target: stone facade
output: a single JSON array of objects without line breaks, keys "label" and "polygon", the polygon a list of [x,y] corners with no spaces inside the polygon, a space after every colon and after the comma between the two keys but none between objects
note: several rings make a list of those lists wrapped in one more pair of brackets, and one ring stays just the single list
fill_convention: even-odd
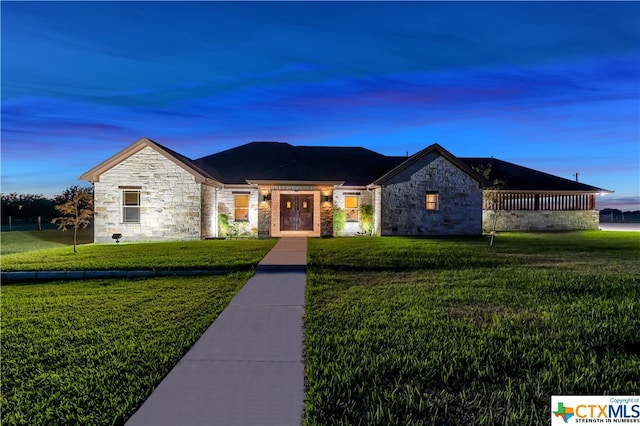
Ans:
[{"label": "stone facade", "polygon": [[[94,241],[98,243],[113,242],[111,234],[122,233],[122,241],[192,240],[201,238],[201,184],[197,182],[194,176],[152,148],[146,147],[103,173],[98,181],[94,183],[95,208],[94,231]],[[140,223],[125,223],[123,219],[123,193],[126,190],[140,191]]]},{"label": "stone facade", "polygon": [[202,238],[213,238],[218,236],[218,227],[217,212],[216,208],[217,204],[217,188],[213,187],[209,185],[203,184],[201,193],[202,201],[202,213],[201,234]]},{"label": "stone facade", "polygon": [[[358,207],[365,205],[374,205],[373,190],[369,190],[357,188],[340,187],[340,188],[333,191],[333,204],[345,210],[345,196],[356,196],[358,199]],[[359,221],[347,221],[345,224],[345,229],[338,235],[347,236],[359,235],[362,231]]]},{"label": "stone facade", "polygon": [[[482,191],[478,182],[437,153],[430,153],[420,160],[408,167],[381,188],[381,224],[380,231],[381,235],[480,235],[482,231]],[[434,192],[438,194],[438,205],[435,211],[426,210],[426,192]]]},{"label": "stone facade", "polygon": [[[270,189],[264,188],[259,191],[259,198],[260,196],[258,211],[258,238],[271,238],[271,194]],[[267,199],[263,201],[262,198],[266,197]]]},{"label": "stone facade", "polygon": [[[252,236],[257,237],[259,224],[259,197],[258,189],[251,187],[237,186],[239,187],[227,187],[217,192],[217,214],[215,219],[217,222],[219,214],[225,214],[228,218],[228,223],[234,230],[237,235]],[[249,195],[249,212],[247,221],[244,220],[236,221],[234,217],[235,203],[235,197],[238,195]]]},{"label": "stone facade", "polygon": [[504,210],[496,211],[485,210],[483,213],[483,228],[487,231],[491,231],[493,226],[493,215],[497,214],[496,231],[558,231],[581,230],[597,230],[599,227],[599,213],[597,210],[577,211],[553,211],[549,210],[541,211],[513,210]]}]

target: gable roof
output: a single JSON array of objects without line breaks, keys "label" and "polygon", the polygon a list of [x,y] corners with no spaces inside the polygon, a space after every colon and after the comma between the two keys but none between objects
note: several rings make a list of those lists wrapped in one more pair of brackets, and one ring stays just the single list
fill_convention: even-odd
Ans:
[{"label": "gable roof", "polygon": [[405,157],[389,157],[361,147],[301,146],[295,146],[282,142],[252,142],[247,144],[198,159],[194,161],[197,166],[207,171],[215,179],[228,184],[236,184],[254,181],[340,181],[349,186],[365,186],[401,162]]},{"label": "gable roof", "polygon": [[[295,146],[282,142],[253,142],[201,158],[193,160],[145,137],[137,141],[83,174],[80,179],[95,182],[99,181],[100,175],[145,148],[150,147],[194,176],[197,182],[202,182],[221,187],[225,184],[241,184],[272,181],[342,183],[347,186],[384,185],[397,175],[431,153],[437,153],[484,186],[492,181],[500,180],[504,183],[501,189],[515,191],[582,192],[613,192],[493,158],[458,158],[437,143],[429,146],[410,157],[388,156],[360,147],[302,146]],[[488,180],[473,169],[478,166],[491,164],[491,169]]]},{"label": "gable roof", "polygon": [[413,155],[397,166],[389,171],[373,182],[373,185],[383,185],[389,182],[394,177],[411,166],[416,163],[429,154],[433,153],[437,153],[465,173],[477,181],[483,186],[485,182],[485,178],[465,163],[461,161],[456,157],[437,143],[435,143]]},{"label": "gable roof", "polygon": [[460,158],[461,161],[467,164],[471,167],[476,167],[480,165],[490,165],[491,169],[489,175],[488,180],[492,182],[498,180],[502,182],[501,189],[513,191],[547,191],[551,192],[556,191],[587,192],[591,193],[598,192],[614,192],[608,190],[577,182],[536,170],[505,161],[493,158]]},{"label": "gable roof", "polygon": [[80,179],[98,183],[101,175],[113,167],[147,147],[150,147],[188,172],[195,176],[197,182],[202,182],[206,181],[209,183],[221,185],[220,183],[215,181],[206,171],[201,168],[190,159],[174,151],[147,138],[143,137],[137,141],[83,174]]}]

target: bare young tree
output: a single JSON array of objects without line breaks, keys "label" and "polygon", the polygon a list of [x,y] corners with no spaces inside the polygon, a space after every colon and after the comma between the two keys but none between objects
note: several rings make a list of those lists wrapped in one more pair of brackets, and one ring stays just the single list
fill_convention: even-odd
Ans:
[{"label": "bare young tree", "polygon": [[73,237],[73,245],[74,253],[77,253],[77,233],[78,229],[84,229],[88,226],[93,215],[93,192],[92,188],[88,187],[83,188],[76,185],[66,189],[61,196],[56,197],[56,202],[60,203],[54,207],[62,214],[62,216],[52,219],[51,223],[58,224],[58,229],[65,231],[69,228],[72,228],[74,232]]},{"label": "bare young tree", "polygon": [[491,163],[486,164],[482,163],[474,167],[474,170],[483,175],[490,184],[483,190],[483,210],[489,210],[491,226],[491,232],[490,247],[493,246],[496,233],[497,224],[499,219],[504,211],[503,206],[501,189],[504,188],[504,181],[498,179],[490,180],[492,165]]},{"label": "bare young tree", "polygon": [[483,192],[483,196],[486,209],[489,211],[490,215],[491,228],[491,232],[490,247],[493,246],[496,233],[497,224],[500,216],[503,211],[502,206],[500,193],[496,187],[492,186],[491,188]]}]

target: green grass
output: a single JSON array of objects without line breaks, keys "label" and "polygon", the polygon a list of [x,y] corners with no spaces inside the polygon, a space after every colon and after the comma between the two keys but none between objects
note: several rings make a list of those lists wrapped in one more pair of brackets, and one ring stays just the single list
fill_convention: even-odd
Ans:
[{"label": "green grass", "polygon": [[413,425],[448,424],[549,424],[551,394],[640,394],[640,241],[635,233],[586,232],[555,234],[501,234],[495,248],[489,248],[486,239],[357,238],[349,239],[310,240],[305,331],[306,375],[307,383],[305,424]]},{"label": "green grass", "polygon": [[98,245],[90,245],[79,247],[77,255],[68,247],[2,255],[2,271],[67,270],[102,270],[169,269],[246,270],[253,269],[278,240],[270,239],[268,240],[223,240],[153,243]]},{"label": "green grass", "polygon": [[103,280],[76,282],[2,286],[1,308],[2,348],[2,425],[15,425],[123,424],[220,312],[249,277],[250,273],[243,272],[223,276],[200,278],[165,278],[125,281]]},{"label": "green grass", "polygon": [[[6,254],[68,246],[73,244],[73,231],[68,231],[64,232],[56,229],[44,229],[40,231],[36,230],[17,230],[0,233],[0,254],[4,255]],[[93,228],[78,230],[78,244],[87,244],[93,242]]]}]

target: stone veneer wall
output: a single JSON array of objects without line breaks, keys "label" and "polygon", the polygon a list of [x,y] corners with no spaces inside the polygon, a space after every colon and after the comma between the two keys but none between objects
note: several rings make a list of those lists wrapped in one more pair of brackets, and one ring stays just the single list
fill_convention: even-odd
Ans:
[{"label": "stone veneer wall", "polygon": [[[254,236],[258,236],[259,219],[258,221],[259,199],[259,191],[254,187],[249,186],[245,187],[238,187],[232,188],[228,187],[217,192],[217,198],[218,214],[227,214],[230,226],[235,223],[242,232],[247,232]],[[249,195],[249,222],[244,221],[234,222],[234,212],[235,204],[234,195]],[[216,223],[218,219],[216,216]]]},{"label": "stone veneer wall", "polygon": [[[431,153],[393,178],[391,182],[383,187],[381,193],[381,235],[480,235],[482,231],[482,192],[478,182],[436,153]],[[438,211],[426,211],[426,191],[438,191]]]},{"label": "stone veneer wall", "polygon": [[269,197],[271,197],[270,189],[261,189],[259,193],[260,194],[258,216],[258,238],[271,238],[271,198],[266,201],[261,201],[263,194]]},{"label": "stone veneer wall", "polygon": [[374,235],[378,236],[382,236],[382,188],[376,187],[374,190]]},{"label": "stone veneer wall", "polygon": [[[333,203],[330,201],[321,201],[320,219],[321,221],[321,237],[330,237],[334,235],[333,222]],[[330,192],[325,191],[330,198],[332,196]]]},{"label": "stone veneer wall", "polygon": [[[581,211],[539,211],[517,210],[504,210],[497,212],[498,218],[496,224],[496,231],[558,231],[581,230],[597,230],[599,227],[599,213],[597,210]],[[492,230],[492,215],[497,213],[493,211],[483,211],[483,228],[488,231]]]},{"label": "stone veneer wall", "polygon": [[202,186],[202,209],[201,232],[202,238],[213,238],[218,236],[217,203],[217,188],[204,184]]},{"label": "stone veneer wall", "polygon": [[[359,206],[367,204],[373,206],[374,201],[373,196],[373,192],[365,189],[358,189],[341,187],[333,191],[333,203],[346,211],[345,206],[345,195],[358,195]],[[346,222],[344,231],[339,235],[348,236],[352,236],[362,231],[359,222]],[[331,212],[332,216],[333,212]]]},{"label": "stone veneer wall", "polygon": [[[122,242],[135,241],[184,240],[200,239],[201,235],[201,189],[194,176],[150,147],[146,147],[101,175],[99,181],[94,183],[95,205],[94,240],[99,243],[112,242],[112,233],[122,233]],[[122,196],[123,190],[119,187],[140,187],[140,223],[122,223]]]}]

